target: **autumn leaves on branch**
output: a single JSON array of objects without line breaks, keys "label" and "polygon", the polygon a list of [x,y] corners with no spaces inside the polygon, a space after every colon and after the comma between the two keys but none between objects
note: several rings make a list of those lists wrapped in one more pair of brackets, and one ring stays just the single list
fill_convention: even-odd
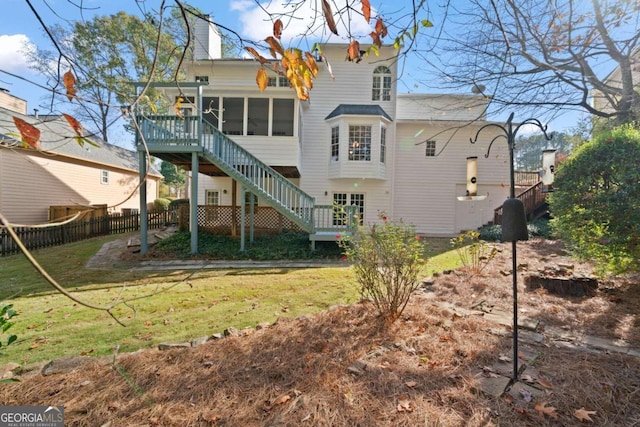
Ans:
[{"label": "autumn leaves on branch", "polygon": [[[283,29],[283,22],[278,18],[273,25],[273,35],[266,38],[265,42],[269,45],[269,50],[273,60],[269,60],[263,57],[255,48],[248,46],[244,49],[262,64],[257,73],[256,82],[262,92],[267,88],[269,79],[267,68],[279,75],[285,76],[291,86],[296,92],[299,100],[308,101],[310,91],[313,87],[313,79],[318,75],[318,67],[315,55],[311,53],[317,51],[321,57],[322,53],[319,43],[315,43],[310,51],[303,51],[297,48],[290,48],[284,49],[280,42]],[[373,31],[370,34],[372,41],[371,49],[378,55],[378,50],[382,45],[382,38],[387,36],[388,31],[382,18],[378,18]],[[322,0],[322,10],[326,25],[333,34],[338,35],[338,31],[331,7],[328,0]],[[358,62],[362,59],[362,54],[358,40],[352,40],[347,49],[347,60]],[[362,15],[367,23],[370,23],[371,15],[371,8],[369,0],[361,0],[362,10]],[[331,67],[324,58],[328,70],[331,75]]]},{"label": "autumn leaves on branch", "polygon": [[[29,148],[37,150],[41,150],[40,137],[41,133],[39,129],[33,125],[18,117],[13,116],[14,123],[19,132],[21,141],[24,148]],[[75,134],[74,138],[81,147],[86,142],[92,145],[97,146],[94,142],[84,137],[84,132],[82,124],[75,118],[69,114],[63,113],[62,115],[67,121]],[[77,90],[75,87],[76,79],[71,71],[67,71],[63,77],[63,82],[68,100],[71,101],[76,98]]]}]

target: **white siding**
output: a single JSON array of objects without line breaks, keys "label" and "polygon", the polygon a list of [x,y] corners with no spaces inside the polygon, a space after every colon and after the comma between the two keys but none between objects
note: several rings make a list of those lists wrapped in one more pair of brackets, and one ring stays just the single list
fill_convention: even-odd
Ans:
[{"label": "white siding", "polygon": [[199,174],[198,179],[198,205],[204,205],[206,201],[205,194],[207,190],[212,191],[219,191],[220,200],[219,201],[220,205],[227,206],[232,205],[232,179],[228,177],[211,177],[203,174]]},{"label": "white siding", "polygon": [[[330,63],[335,79],[327,72],[326,64],[319,63],[320,72],[314,84],[310,101],[303,104],[301,120],[304,121],[302,145],[301,185],[304,190],[314,196],[317,204],[332,204],[332,193],[364,193],[366,208],[364,223],[376,222],[380,211],[391,212],[391,201],[392,179],[381,180],[358,177],[347,179],[330,179],[329,175],[331,126],[335,125],[335,121],[328,122],[324,119],[340,104],[378,105],[393,118],[395,116],[396,84],[397,71],[393,57],[395,51],[389,48],[383,48],[380,57],[368,57],[359,63],[345,62],[346,45],[330,45],[324,47],[324,54]],[[380,65],[388,65],[393,75],[392,96],[390,101],[372,101],[373,70]],[[387,128],[387,144],[386,177],[393,177],[393,148],[395,137],[393,122]],[[379,143],[379,137],[372,137],[372,146],[376,148]],[[375,116],[372,123],[379,127],[380,118]],[[341,150],[348,141],[341,137]],[[372,159],[378,160],[380,154],[372,154]],[[342,122],[348,123],[350,119],[346,118]],[[346,134],[341,128],[341,136]],[[358,118],[360,124],[362,117]]]},{"label": "white siding", "polygon": [[[245,98],[245,109],[248,98],[269,98],[294,99],[294,112],[298,111],[297,99],[293,90],[287,87],[269,87],[261,93],[254,79],[259,68],[259,62],[247,60],[219,60],[217,61],[199,61],[189,70],[187,79],[193,81],[196,76],[209,76],[209,85],[203,87],[203,97],[220,97]],[[276,166],[294,166],[299,167],[298,117],[294,117],[294,127],[293,136],[253,136],[228,135],[232,140],[269,165]],[[221,122],[215,123],[216,127],[224,129],[224,110],[216,114]],[[177,92],[167,91],[171,99],[176,96]],[[204,110],[209,106],[203,105]],[[194,107],[193,114],[197,114]]]},{"label": "white siding", "polygon": [[397,115],[396,119],[399,121],[414,120],[432,120],[437,121],[460,120],[484,120],[487,100],[484,96],[480,95],[414,94],[402,94],[398,96],[397,109]]},{"label": "white siding", "polygon": [[[453,131],[453,124],[437,126],[425,124],[412,123],[398,125],[397,129],[395,177],[393,192],[393,217],[416,225],[418,232],[433,235],[454,235],[462,230],[474,229],[493,219],[493,210],[500,205],[508,195],[509,182],[508,169],[508,151],[506,141],[499,140],[493,145],[489,159],[484,157],[489,143],[495,134],[488,129],[483,131],[478,143],[472,145],[469,141],[481,125],[470,126]],[[470,156],[478,156],[478,194],[488,196],[485,201],[458,201],[456,197],[465,195],[466,179],[466,159]],[[416,144],[429,139],[435,140],[438,155],[434,157],[425,157],[425,146]],[[444,130],[443,134],[435,135]]]},{"label": "white siding", "polygon": [[216,59],[222,57],[222,51],[221,36],[215,25],[207,21],[211,18],[208,16],[204,16],[208,20],[201,19],[197,19],[194,27],[194,57],[199,60],[204,59]]},{"label": "white siding", "polygon": [[[199,174],[198,179],[198,205],[205,205],[205,194],[207,190],[212,191],[219,191],[220,195],[220,205],[225,206],[230,206],[233,204],[232,193],[233,180],[228,177],[213,177],[202,174]],[[237,183],[237,192],[236,203],[239,207],[241,203],[241,185]],[[290,181],[299,187],[299,179],[291,179]],[[260,205],[265,205],[259,196],[258,203]]]},{"label": "white siding", "polygon": [[14,96],[4,90],[0,90],[0,107],[5,108],[11,111],[17,112],[23,114],[27,114],[27,102],[20,98]]},{"label": "white siding", "polygon": [[[123,208],[139,209],[139,198],[136,189],[138,182],[138,174],[111,168],[92,167],[79,163],[70,163],[64,157],[52,156],[47,157],[31,154],[25,150],[0,149],[0,210],[12,223],[35,224],[48,221],[49,205],[82,205],[105,204],[113,207],[110,211],[119,211]],[[151,179],[146,186],[150,204],[157,196],[157,180]],[[101,173],[103,169],[109,171],[109,185],[101,184]],[[134,196],[122,203],[134,191]]]},{"label": "white siding", "polygon": [[240,136],[230,135],[229,137],[234,141],[263,162],[271,166],[298,166],[298,154],[299,146],[297,137],[278,137],[256,136]]}]

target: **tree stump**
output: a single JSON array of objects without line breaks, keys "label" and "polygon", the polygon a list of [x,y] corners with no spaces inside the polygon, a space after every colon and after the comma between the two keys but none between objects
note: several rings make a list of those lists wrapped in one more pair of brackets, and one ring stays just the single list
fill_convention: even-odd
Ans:
[{"label": "tree stump", "polygon": [[598,287],[598,282],[596,278],[590,277],[554,277],[542,275],[529,275],[524,277],[524,282],[528,291],[532,291],[540,288],[544,288],[550,293],[562,296],[572,296],[577,297],[594,296]]}]

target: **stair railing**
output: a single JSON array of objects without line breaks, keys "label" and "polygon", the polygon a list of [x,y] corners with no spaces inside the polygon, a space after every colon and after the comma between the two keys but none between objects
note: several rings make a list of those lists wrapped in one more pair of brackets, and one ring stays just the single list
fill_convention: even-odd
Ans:
[{"label": "stair railing", "polygon": [[308,230],[313,230],[313,210],[315,203],[315,199],[303,191],[275,170],[255,157],[245,149],[236,143],[212,125],[205,121],[203,125],[201,142],[206,154],[215,157],[215,164],[227,173],[245,184],[253,191],[270,200],[271,204],[281,208],[290,213],[288,217],[301,225]]},{"label": "stair railing", "polygon": [[[515,196],[523,202],[525,209],[525,213],[528,219],[530,219],[531,215],[541,206],[545,203],[546,195],[547,194],[542,191],[543,185],[541,181],[531,186],[521,193]],[[503,209],[502,205],[494,210],[494,224],[501,224]]]}]

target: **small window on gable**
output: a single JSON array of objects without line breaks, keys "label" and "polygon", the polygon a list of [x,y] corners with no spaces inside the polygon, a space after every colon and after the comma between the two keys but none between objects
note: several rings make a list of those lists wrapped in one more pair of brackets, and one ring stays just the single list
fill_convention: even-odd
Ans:
[{"label": "small window on gable", "polygon": [[436,155],[436,141],[432,140],[429,140],[425,142],[425,156],[430,157],[432,157]]},{"label": "small window on gable", "polygon": [[109,183],[109,171],[107,170],[101,170],[101,184],[108,185]]},{"label": "small window on gable", "polygon": [[372,101],[391,101],[391,72],[389,68],[385,66],[379,66],[374,70],[373,74],[372,97]]},{"label": "small window on gable", "polygon": [[268,86],[271,87],[289,87],[290,85],[288,80],[287,77],[283,76],[280,76],[276,77],[269,77],[268,82]]}]

